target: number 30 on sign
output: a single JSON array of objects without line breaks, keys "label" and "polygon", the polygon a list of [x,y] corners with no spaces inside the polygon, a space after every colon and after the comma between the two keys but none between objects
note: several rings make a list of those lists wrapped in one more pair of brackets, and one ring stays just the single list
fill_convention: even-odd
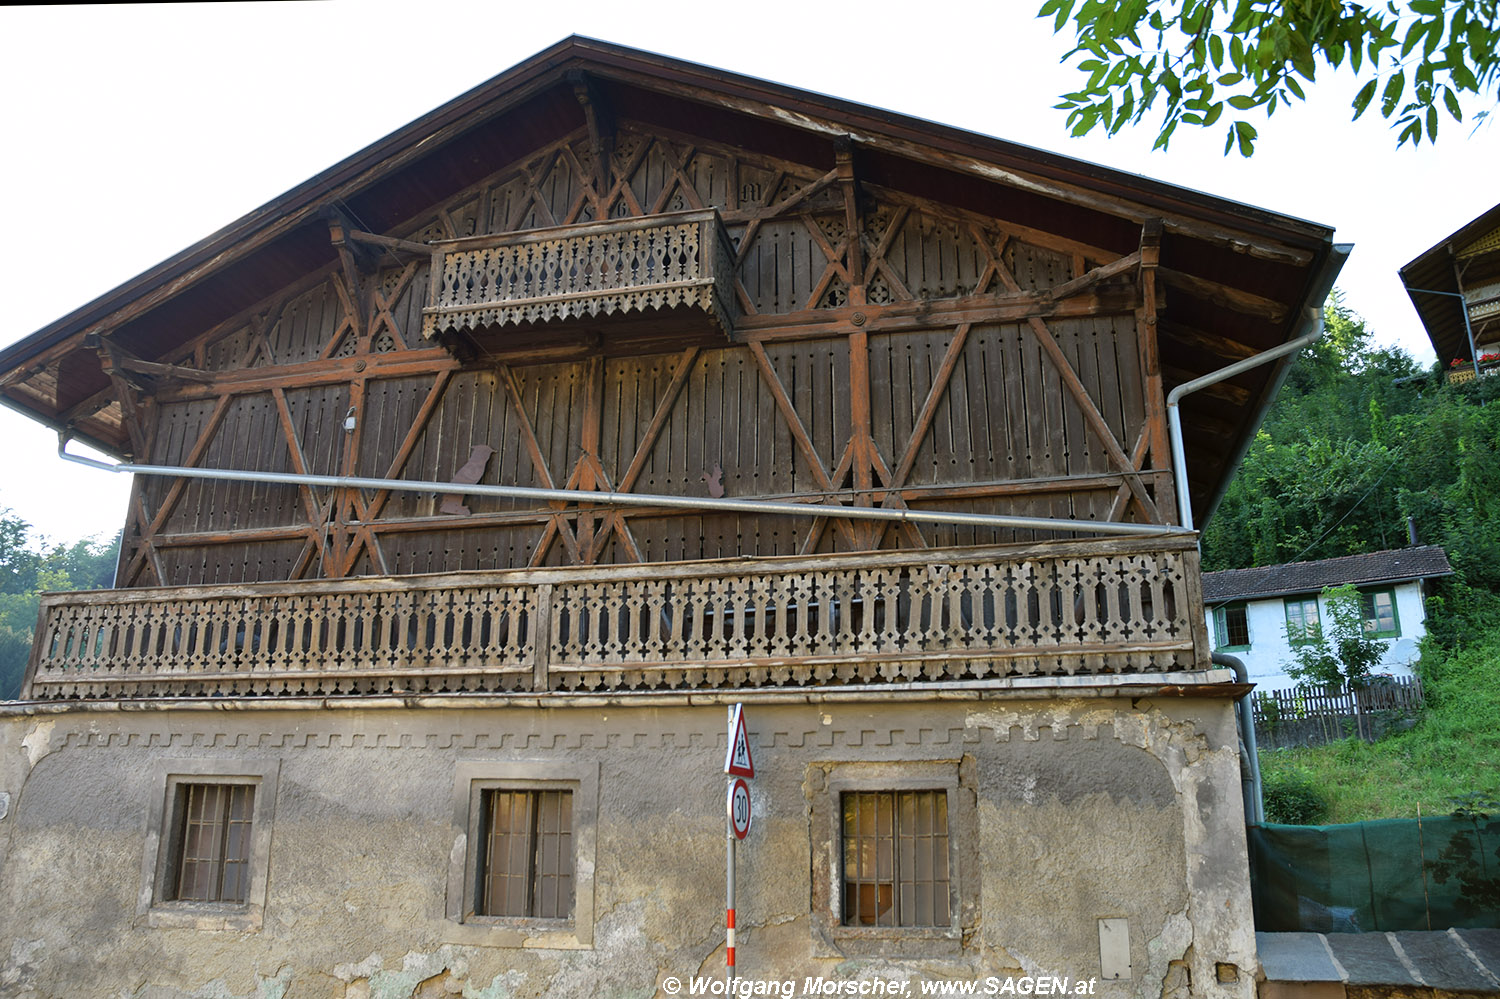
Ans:
[{"label": "number 30 on sign", "polygon": [[751,825],[751,804],[747,782],[742,779],[735,779],[729,784],[728,809],[731,826],[736,837],[742,840],[746,837]]}]

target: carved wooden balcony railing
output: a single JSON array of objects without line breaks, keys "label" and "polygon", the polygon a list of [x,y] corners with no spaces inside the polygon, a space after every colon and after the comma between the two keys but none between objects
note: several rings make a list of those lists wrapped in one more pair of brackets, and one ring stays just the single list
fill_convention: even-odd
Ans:
[{"label": "carved wooden balcony railing", "polygon": [[460,239],[434,244],[428,302],[423,311],[423,334],[430,338],[448,330],[476,330],[509,326],[527,326],[635,313],[688,312],[700,329],[712,323],[722,341],[732,333],[735,312],[733,247],[715,209],[701,210]]},{"label": "carved wooden balcony railing", "polygon": [[43,612],[24,696],[33,699],[721,688],[739,686],[798,686],[1092,674],[1144,674],[1204,669],[1209,665],[1196,550],[1187,539],[1131,539],[1102,542],[1052,542],[1023,547],[886,552],[815,558],[745,560],[352,579],[334,581],[50,594],[43,597]]}]

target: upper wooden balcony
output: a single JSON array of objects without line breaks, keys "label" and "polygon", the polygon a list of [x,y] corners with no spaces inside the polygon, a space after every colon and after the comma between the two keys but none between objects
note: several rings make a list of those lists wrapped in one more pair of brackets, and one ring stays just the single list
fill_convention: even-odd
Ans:
[{"label": "upper wooden balcony", "polygon": [[427,304],[423,311],[423,336],[449,341],[457,333],[486,351],[503,350],[510,343],[534,344],[516,333],[542,329],[554,344],[559,327],[586,328],[601,339],[634,341],[633,350],[659,349],[668,344],[727,340],[733,332],[737,306],[734,290],[734,248],[715,208],[481,236],[434,243]]},{"label": "upper wooden balcony", "polygon": [[418,694],[516,691],[673,690],[1182,672],[1209,668],[1197,553],[1190,536],[828,556],[463,573],[440,575],[46,594],[23,695],[27,699]]}]

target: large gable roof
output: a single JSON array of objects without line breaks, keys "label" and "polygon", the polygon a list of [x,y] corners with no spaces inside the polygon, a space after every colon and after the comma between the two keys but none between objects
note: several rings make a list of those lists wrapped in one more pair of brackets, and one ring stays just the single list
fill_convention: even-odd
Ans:
[{"label": "large gable roof", "polygon": [[[1286,341],[1302,331],[1305,309],[1319,304],[1342,260],[1329,228],[1010,142],[625,47],[574,36],[553,46],[406,126],[0,353],[0,402],[117,453],[128,446],[117,412],[97,405],[110,384],[95,351],[84,345],[88,334],[106,334],[140,358],[161,359],[197,332],[230,318],[309,273],[337,261],[325,218],[334,205],[372,232],[396,234],[420,212],[476,183],[496,169],[586,126],[576,87],[582,79],[622,119],[826,168],[836,144],[853,142],[862,181],[916,194],[1121,255],[1137,250],[1145,222],[1162,220],[1161,276],[1168,298],[1159,340],[1163,375],[1167,388]],[[1211,511],[1286,370],[1286,360],[1253,370],[1183,401],[1190,482],[1199,519]]]}]

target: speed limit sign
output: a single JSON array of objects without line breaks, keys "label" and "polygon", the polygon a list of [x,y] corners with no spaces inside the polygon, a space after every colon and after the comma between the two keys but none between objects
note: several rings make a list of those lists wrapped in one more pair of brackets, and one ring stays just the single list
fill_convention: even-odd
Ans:
[{"label": "speed limit sign", "polygon": [[748,786],[745,780],[737,778],[729,786],[728,809],[731,826],[736,837],[742,840],[746,837],[751,825],[751,804]]}]

